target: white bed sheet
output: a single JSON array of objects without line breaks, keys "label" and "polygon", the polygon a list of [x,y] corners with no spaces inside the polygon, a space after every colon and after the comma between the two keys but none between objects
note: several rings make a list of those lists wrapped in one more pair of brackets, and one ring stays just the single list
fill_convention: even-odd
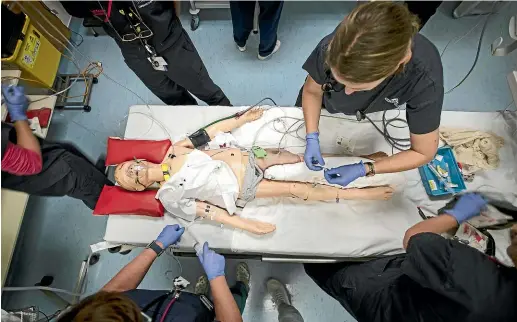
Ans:
[{"label": "white bed sheet", "polygon": [[[254,200],[245,207],[242,216],[276,223],[277,229],[274,233],[264,236],[258,236],[208,223],[196,224],[190,228],[199,238],[208,240],[213,247],[228,251],[248,253],[338,257],[360,257],[403,252],[402,241],[405,230],[420,220],[415,205],[422,205],[435,210],[443,206],[445,201],[429,201],[416,170],[404,172],[407,180],[405,188],[399,190],[391,201],[352,201],[307,203],[289,198],[281,198]],[[468,188],[501,193],[509,201],[517,206],[517,165],[515,161],[517,148],[515,129],[517,125],[515,113],[504,113],[452,112],[442,112],[442,125],[448,126],[474,128],[493,132],[505,138],[506,143],[501,152],[501,166],[496,170],[488,171],[476,178]],[[154,139],[173,138],[188,132],[192,132],[218,118],[223,117],[242,109],[242,107],[150,106],[137,105],[131,107],[125,134],[125,138]],[[322,153],[342,153],[349,149],[357,155],[383,151],[391,154],[391,148],[369,123],[359,123],[332,118],[322,117],[320,124]],[[106,241],[129,244],[144,245],[154,239],[166,224],[177,223],[176,219],[167,214],[162,218],[116,215],[108,218],[105,236]],[[264,147],[278,147],[282,135],[273,130],[273,123],[263,126],[267,122],[279,116],[302,117],[301,110],[294,108],[271,108],[261,120],[248,124],[233,132],[240,145],[250,147],[253,142]],[[302,153],[304,142],[293,136],[285,136],[280,145],[294,152]],[[392,129],[392,136],[403,137],[408,135],[408,129]],[[190,248],[193,242],[186,233],[179,247]],[[288,119],[287,124],[275,123],[276,128],[289,127],[294,121]],[[500,232],[501,248],[505,247],[505,232]],[[140,113],[151,114],[163,124],[153,121]],[[499,258],[507,262],[504,251],[498,251]],[[389,111],[389,115],[396,115],[398,111]],[[372,119],[380,119],[380,115],[373,115]],[[303,126],[299,133],[303,137]]]}]

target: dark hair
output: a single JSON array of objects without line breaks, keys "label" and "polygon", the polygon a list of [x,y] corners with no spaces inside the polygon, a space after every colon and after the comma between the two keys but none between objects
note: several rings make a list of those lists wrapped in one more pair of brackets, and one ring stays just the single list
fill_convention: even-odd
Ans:
[{"label": "dark hair", "polygon": [[326,62],[339,76],[348,81],[355,83],[367,83],[376,81],[394,74],[401,68],[401,62],[408,53],[413,37],[419,30],[418,17],[411,13],[404,4],[384,1],[378,1],[359,5],[347,16],[337,29],[328,49]]},{"label": "dark hair", "polygon": [[107,292],[101,291],[86,298],[59,317],[57,322],[142,322],[143,320],[140,309],[134,302],[122,293]]}]

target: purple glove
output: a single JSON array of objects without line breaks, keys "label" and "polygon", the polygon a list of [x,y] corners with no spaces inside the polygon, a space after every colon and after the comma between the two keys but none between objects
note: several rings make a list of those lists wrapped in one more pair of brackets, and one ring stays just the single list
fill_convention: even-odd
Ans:
[{"label": "purple glove", "polygon": [[326,164],[321,154],[319,143],[319,132],[314,132],[306,135],[306,147],[304,155],[304,160],[306,165],[310,170],[315,171],[321,171],[323,166]]},{"label": "purple glove", "polygon": [[28,108],[29,102],[27,98],[24,93],[24,88],[21,86],[10,86],[2,85],[2,93],[5,99],[6,106],[10,116],[12,122],[27,120],[26,112]]},{"label": "purple glove", "polygon": [[329,169],[324,171],[324,175],[327,181],[331,184],[336,184],[345,187],[353,181],[360,177],[366,176],[366,170],[364,165],[362,161],[361,162],[353,164],[346,165],[335,168]]},{"label": "purple glove", "polygon": [[157,242],[161,242],[162,243],[164,247],[163,246],[164,249],[175,243],[179,240],[185,229],[185,228],[181,227],[177,224],[173,224],[175,225],[167,225],[162,231],[156,240]]},{"label": "purple glove", "polygon": [[474,217],[479,215],[482,210],[486,209],[486,201],[479,194],[473,193],[466,193],[460,197],[452,209],[444,211],[448,214],[454,217],[459,224]]},{"label": "purple glove", "polygon": [[208,279],[210,281],[219,276],[225,276],[225,258],[221,255],[220,255],[209,249],[208,242],[205,242],[203,246],[203,253],[197,254],[200,262],[204,269]]}]

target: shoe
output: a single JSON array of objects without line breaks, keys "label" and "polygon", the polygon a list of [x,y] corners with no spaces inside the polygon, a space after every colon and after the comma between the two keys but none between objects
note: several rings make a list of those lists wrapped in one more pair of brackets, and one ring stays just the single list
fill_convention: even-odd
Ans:
[{"label": "shoe", "polygon": [[195,286],[194,293],[198,295],[203,295],[208,296],[209,290],[209,283],[208,279],[206,275],[203,275],[199,277],[197,282]]},{"label": "shoe", "polygon": [[246,263],[242,262],[237,265],[236,270],[236,281],[241,282],[248,287],[248,291],[250,287],[250,281],[251,275],[248,267]]},{"label": "shoe", "polygon": [[278,307],[280,304],[284,303],[291,306],[291,302],[290,295],[284,284],[283,284],[279,281],[277,279],[271,278],[267,281],[266,286],[268,293],[272,296],[272,300],[274,304]]},{"label": "shoe", "polygon": [[278,39],[276,42],[276,44],[273,50],[269,55],[265,56],[261,56],[259,52],[258,56],[258,59],[261,60],[265,60],[269,58],[278,51],[281,45],[281,43]]},{"label": "shoe", "polygon": [[242,46],[244,47],[239,46],[236,42],[237,47],[240,52],[242,52],[246,51],[247,47],[246,49],[246,45]]}]

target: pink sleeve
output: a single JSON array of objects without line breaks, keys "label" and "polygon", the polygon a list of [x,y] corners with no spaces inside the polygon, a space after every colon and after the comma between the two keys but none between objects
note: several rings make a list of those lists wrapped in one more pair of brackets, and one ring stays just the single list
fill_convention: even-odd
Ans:
[{"label": "pink sleeve", "polygon": [[2,171],[8,172],[14,175],[33,175],[41,172],[42,168],[42,160],[41,156],[37,153],[33,151],[26,149],[15,144],[9,142],[3,157],[1,164]]}]

